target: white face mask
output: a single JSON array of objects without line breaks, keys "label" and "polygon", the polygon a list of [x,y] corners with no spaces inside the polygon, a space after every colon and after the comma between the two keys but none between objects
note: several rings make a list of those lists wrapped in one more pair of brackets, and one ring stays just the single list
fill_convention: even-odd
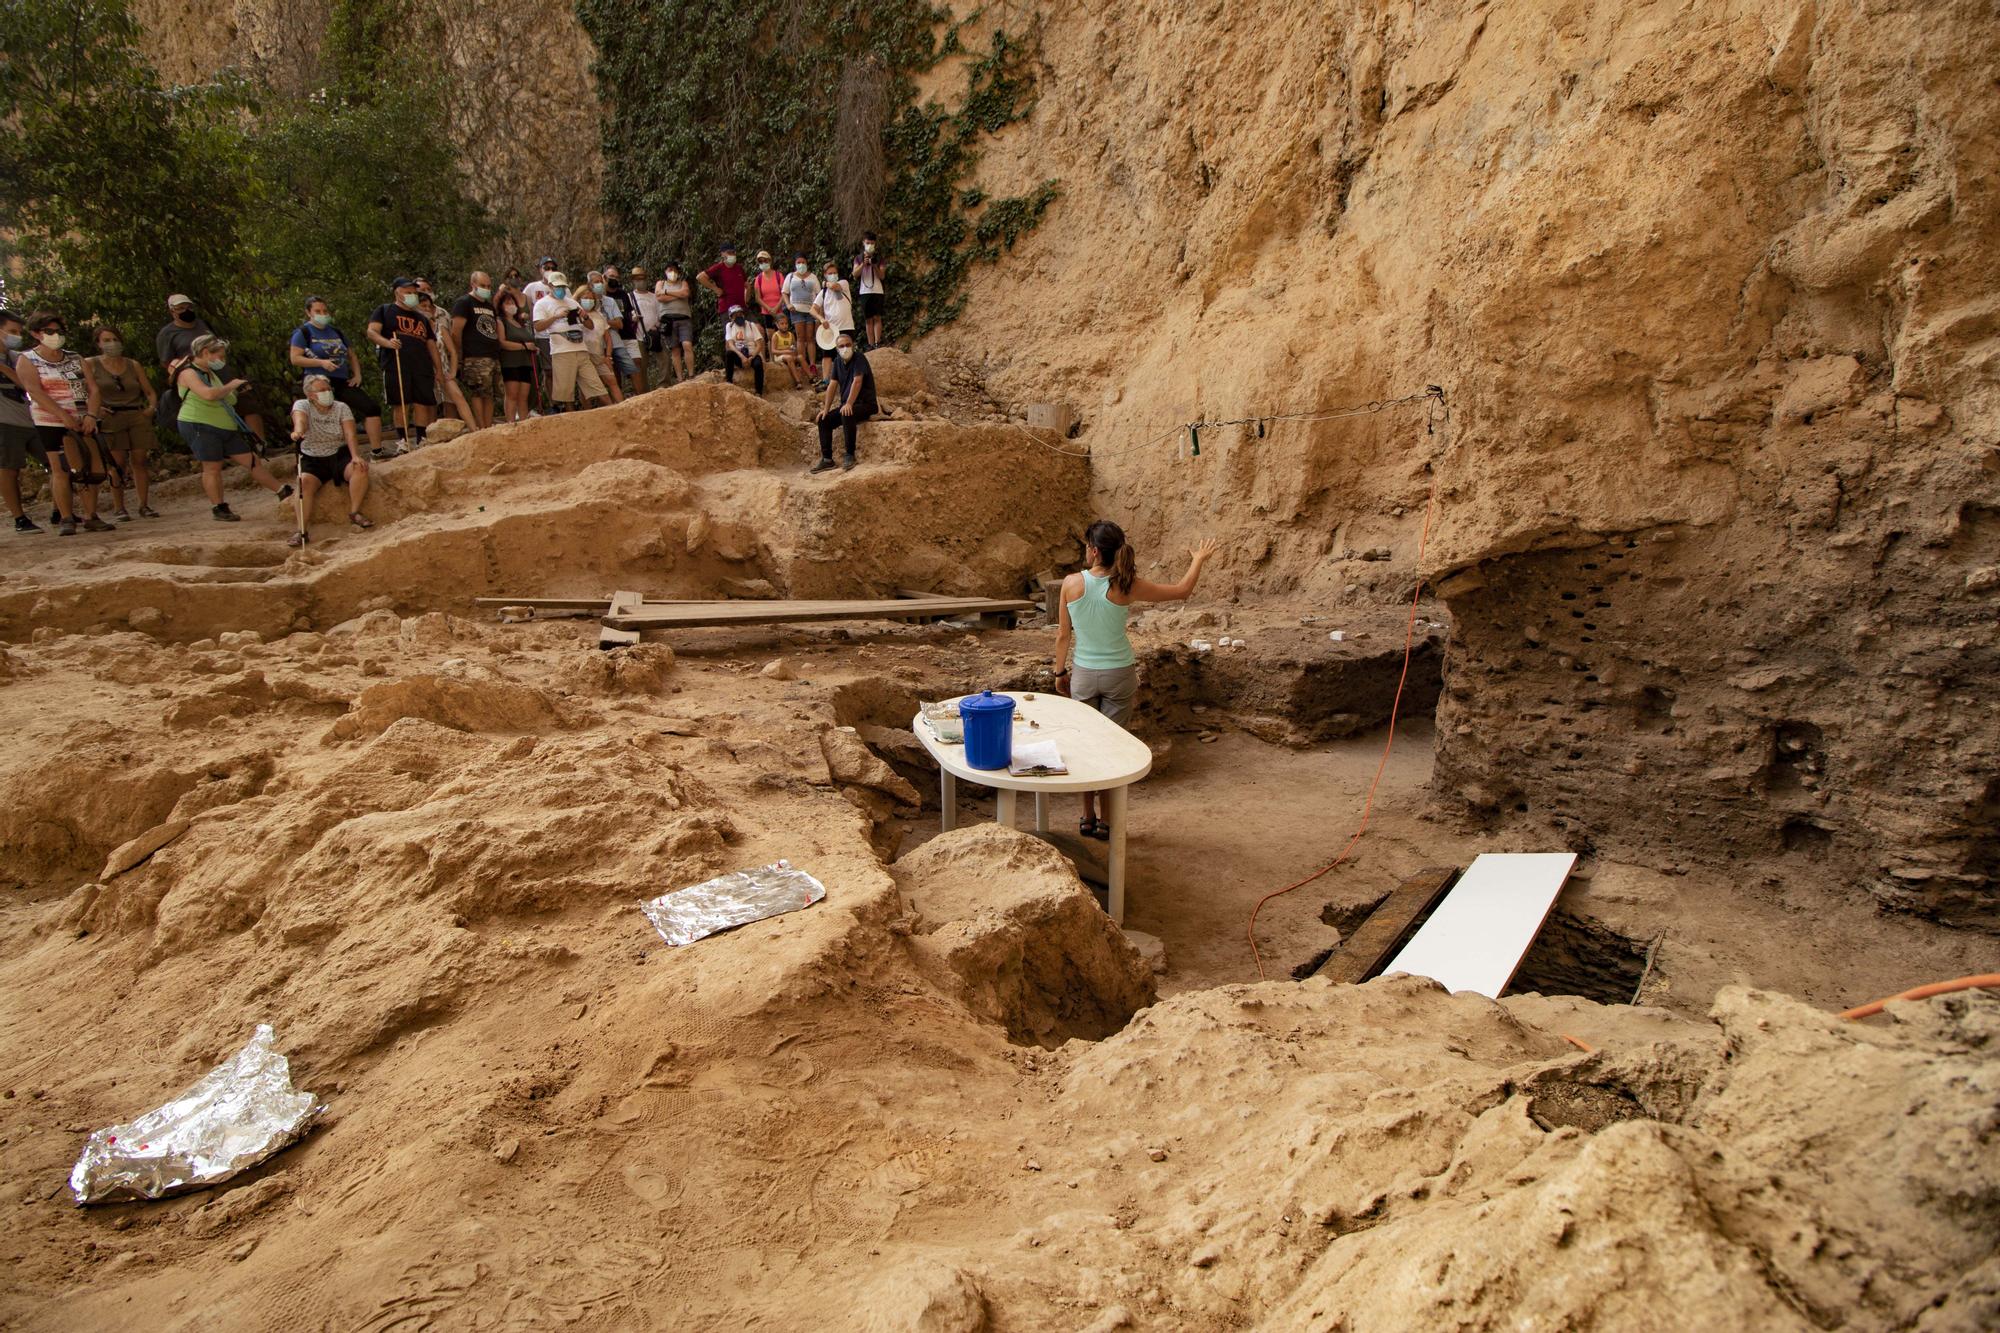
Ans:
[{"label": "white face mask", "polygon": [[680,277],[678,271],[669,270],[665,275],[665,280],[670,283],[678,282]]},{"label": "white face mask", "polygon": [[872,255],[875,250],[875,244],[872,242],[866,242],[864,245],[864,253]]},{"label": "white face mask", "polygon": [[837,273],[827,273],[823,280],[830,285],[839,281],[839,277]]},{"label": "white face mask", "polygon": [[809,271],[809,265],[802,263],[795,264],[795,272],[800,276],[806,276]]},{"label": "white face mask", "polygon": [[331,407],[335,400],[335,394],[330,390],[320,390],[313,394],[314,401],[321,407]]},{"label": "white face mask", "polygon": [[851,346],[843,346],[838,349],[838,355],[844,361],[851,360],[854,354],[855,349]]},{"label": "white face mask", "polygon": [[65,344],[66,339],[64,334],[52,332],[45,332],[38,335],[38,340],[43,348],[50,351],[60,350]]}]

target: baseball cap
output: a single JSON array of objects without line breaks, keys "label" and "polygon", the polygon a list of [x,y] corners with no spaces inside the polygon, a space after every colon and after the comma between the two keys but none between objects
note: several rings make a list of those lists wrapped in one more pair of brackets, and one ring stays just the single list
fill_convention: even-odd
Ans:
[{"label": "baseball cap", "polygon": [[561,286],[566,287],[570,285],[567,276],[558,271],[551,271],[544,276],[544,280],[550,287]]},{"label": "baseball cap", "polygon": [[743,313],[744,309],[741,305],[731,305],[728,309],[727,313],[731,315],[735,315]]},{"label": "baseball cap", "polygon": [[772,259],[771,253],[767,250],[759,250],[755,257],[759,261]]},{"label": "baseball cap", "polygon": [[406,276],[400,276],[392,280],[390,285],[393,290],[417,286],[417,279]]},{"label": "baseball cap", "polygon": [[727,253],[734,253],[738,247],[732,242],[724,241],[719,248],[720,252]]},{"label": "baseball cap", "polygon": [[191,306],[195,304],[191,298],[183,294],[169,295],[166,302],[167,308],[171,310],[183,305]]}]

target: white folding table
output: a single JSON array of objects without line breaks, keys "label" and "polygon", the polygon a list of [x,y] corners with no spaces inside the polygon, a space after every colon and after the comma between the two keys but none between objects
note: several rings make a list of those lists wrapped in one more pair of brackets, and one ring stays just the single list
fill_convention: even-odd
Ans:
[{"label": "white folding table", "polygon": [[965,763],[964,745],[941,742],[918,713],[911,727],[939,766],[943,830],[957,827],[957,782],[961,780],[996,789],[997,823],[1013,827],[1017,791],[1034,793],[1036,831],[1048,832],[1050,795],[1095,791],[1105,793],[1106,822],[1109,826],[1108,913],[1122,926],[1126,865],[1127,788],[1150,772],[1152,756],[1148,746],[1095,708],[1060,695],[1010,693],[1016,704],[1012,731],[1016,742],[1054,742],[1069,772],[1050,776],[1013,776],[1005,769],[973,769]]}]

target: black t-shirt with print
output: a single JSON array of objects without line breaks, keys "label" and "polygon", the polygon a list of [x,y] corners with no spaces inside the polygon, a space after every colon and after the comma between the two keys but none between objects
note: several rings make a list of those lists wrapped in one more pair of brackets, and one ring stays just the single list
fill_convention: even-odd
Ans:
[{"label": "black t-shirt with print", "polygon": [[[430,375],[433,368],[429,344],[437,339],[435,330],[430,319],[417,309],[403,307],[393,303],[386,303],[377,307],[368,320],[378,325],[382,336],[400,338],[403,370],[406,375]],[[385,373],[392,370],[394,353],[390,349],[377,347],[378,359]]]},{"label": "black t-shirt with print", "polygon": [[463,357],[498,359],[501,352],[498,339],[498,322],[492,302],[481,300],[471,292],[459,297],[450,310],[453,319],[464,318],[466,323],[459,341]]}]

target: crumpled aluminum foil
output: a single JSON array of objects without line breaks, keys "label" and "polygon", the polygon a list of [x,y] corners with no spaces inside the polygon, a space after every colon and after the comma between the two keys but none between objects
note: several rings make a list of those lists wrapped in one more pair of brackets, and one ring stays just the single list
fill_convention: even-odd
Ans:
[{"label": "crumpled aluminum foil", "polygon": [[731,873],[640,903],[641,909],[669,945],[683,946],[713,934],[769,917],[800,910],[825,898],[826,889],[818,880],[781,860],[771,865]]},{"label": "crumpled aluminum foil", "polygon": [[121,1199],[151,1199],[219,1183],[270,1156],[302,1137],[327,1108],[314,1094],[293,1089],[287,1057],[274,1049],[273,1027],[259,1023],[251,1040],[229,1060],[209,1072],[177,1097],[126,1124],[93,1132],[69,1178],[78,1205]]}]

